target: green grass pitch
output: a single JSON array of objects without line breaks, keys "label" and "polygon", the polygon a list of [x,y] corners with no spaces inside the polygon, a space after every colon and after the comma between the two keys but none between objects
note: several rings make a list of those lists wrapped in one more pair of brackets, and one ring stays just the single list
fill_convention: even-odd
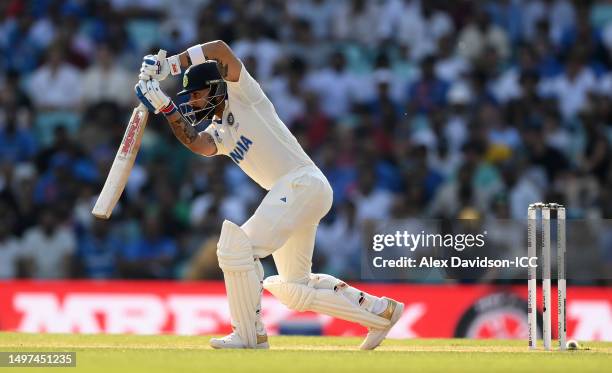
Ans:
[{"label": "green grass pitch", "polygon": [[[595,342],[583,344],[579,351],[528,351],[526,341],[475,340],[459,339],[431,339],[387,340],[376,351],[360,351],[356,348],[360,342],[359,338],[313,337],[281,336],[270,338],[271,350],[214,350],[209,347],[207,336],[188,337],[184,336],[76,335],[0,333],[0,351],[77,351],[77,368],[55,368],[50,371],[123,373],[127,372],[220,372],[298,372],[317,373],[350,372],[462,372],[470,373],[496,372],[609,372],[612,365],[612,343]],[[23,372],[49,372],[48,368],[0,368],[0,371]]]}]

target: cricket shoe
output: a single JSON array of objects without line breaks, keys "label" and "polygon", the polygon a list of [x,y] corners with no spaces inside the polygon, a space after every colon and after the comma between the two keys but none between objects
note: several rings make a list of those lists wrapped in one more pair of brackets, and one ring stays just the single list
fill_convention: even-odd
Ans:
[{"label": "cricket shoe", "polygon": [[[210,343],[211,347],[215,349],[242,349],[249,348],[243,342],[240,337],[236,332],[232,332],[232,333],[224,337],[220,338],[211,338]],[[254,349],[269,349],[268,338],[266,334],[257,334],[257,343]]]},{"label": "cricket shoe", "polygon": [[389,332],[401,317],[404,309],[404,304],[386,297],[382,298],[387,300],[387,306],[385,310],[377,315],[389,320],[390,322],[389,326],[383,329],[378,329],[370,328],[366,337],[360,346],[360,349],[365,350],[372,350],[379,346],[386,337]]}]

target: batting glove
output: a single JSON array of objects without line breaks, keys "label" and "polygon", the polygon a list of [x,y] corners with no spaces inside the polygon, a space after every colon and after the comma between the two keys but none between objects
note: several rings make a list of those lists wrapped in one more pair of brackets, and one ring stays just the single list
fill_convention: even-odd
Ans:
[{"label": "batting glove", "polygon": [[177,111],[176,105],[173,102],[160,88],[158,80],[153,79],[151,80],[140,80],[135,86],[135,92],[138,99],[146,106],[148,110],[154,112],[155,114],[162,113],[166,115],[169,115]]},{"label": "batting glove", "polygon": [[173,75],[177,75],[181,73],[180,61],[177,55],[166,58],[160,58],[155,55],[146,55],[143,59],[138,79],[147,81],[153,79],[158,81],[162,81],[167,77],[170,72]]}]

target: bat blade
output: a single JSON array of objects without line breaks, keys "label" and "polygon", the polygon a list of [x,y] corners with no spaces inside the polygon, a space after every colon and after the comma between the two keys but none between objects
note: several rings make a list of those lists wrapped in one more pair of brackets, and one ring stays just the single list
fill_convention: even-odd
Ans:
[{"label": "bat blade", "polygon": [[117,203],[127,183],[132,168],[139,149],[147,122],[149,113],[146,107],[142,103],[132,111],[132,113],[122,140],[102,190],[98,198],[92,211],[93,215],[101,219],[108,219]]}]

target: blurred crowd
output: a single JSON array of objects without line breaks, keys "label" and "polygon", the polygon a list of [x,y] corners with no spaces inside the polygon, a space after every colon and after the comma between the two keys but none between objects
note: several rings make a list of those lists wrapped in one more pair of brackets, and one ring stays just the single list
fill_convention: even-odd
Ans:
[{"label": "blurred crowd", "polygon": [[[215,256],[216,238],[223,218],[243,224],[265,194],[226,157],[205,158],[193,155],[174,138],[164,119],[151,115],[139,156],[126,190],[110,221],[97,221],[89,214],[110,166],[136,100],[133,93],[142,56],[164,47],[172,55],[194,44],[221,38],[228,43],[268,94],[279,115],[329,179],[334,189],[334,207],[319,227],[313,269],[348,279],[360,278],[359,256],[367,238],[363,231],[370,221],[415,218],[474,218],[525,219],[527,204],[542,200],[565,203],[570,218],[612,218],[612,2],[581,0],[501,0],[497,1],[387,0],[208,0],[9,0],[0,3],[0,278],[221,278]],[[168,92],[178,92],[181,79],[169,79],[163,83]],[[603,257],[612,263],[612,238]]]}]

